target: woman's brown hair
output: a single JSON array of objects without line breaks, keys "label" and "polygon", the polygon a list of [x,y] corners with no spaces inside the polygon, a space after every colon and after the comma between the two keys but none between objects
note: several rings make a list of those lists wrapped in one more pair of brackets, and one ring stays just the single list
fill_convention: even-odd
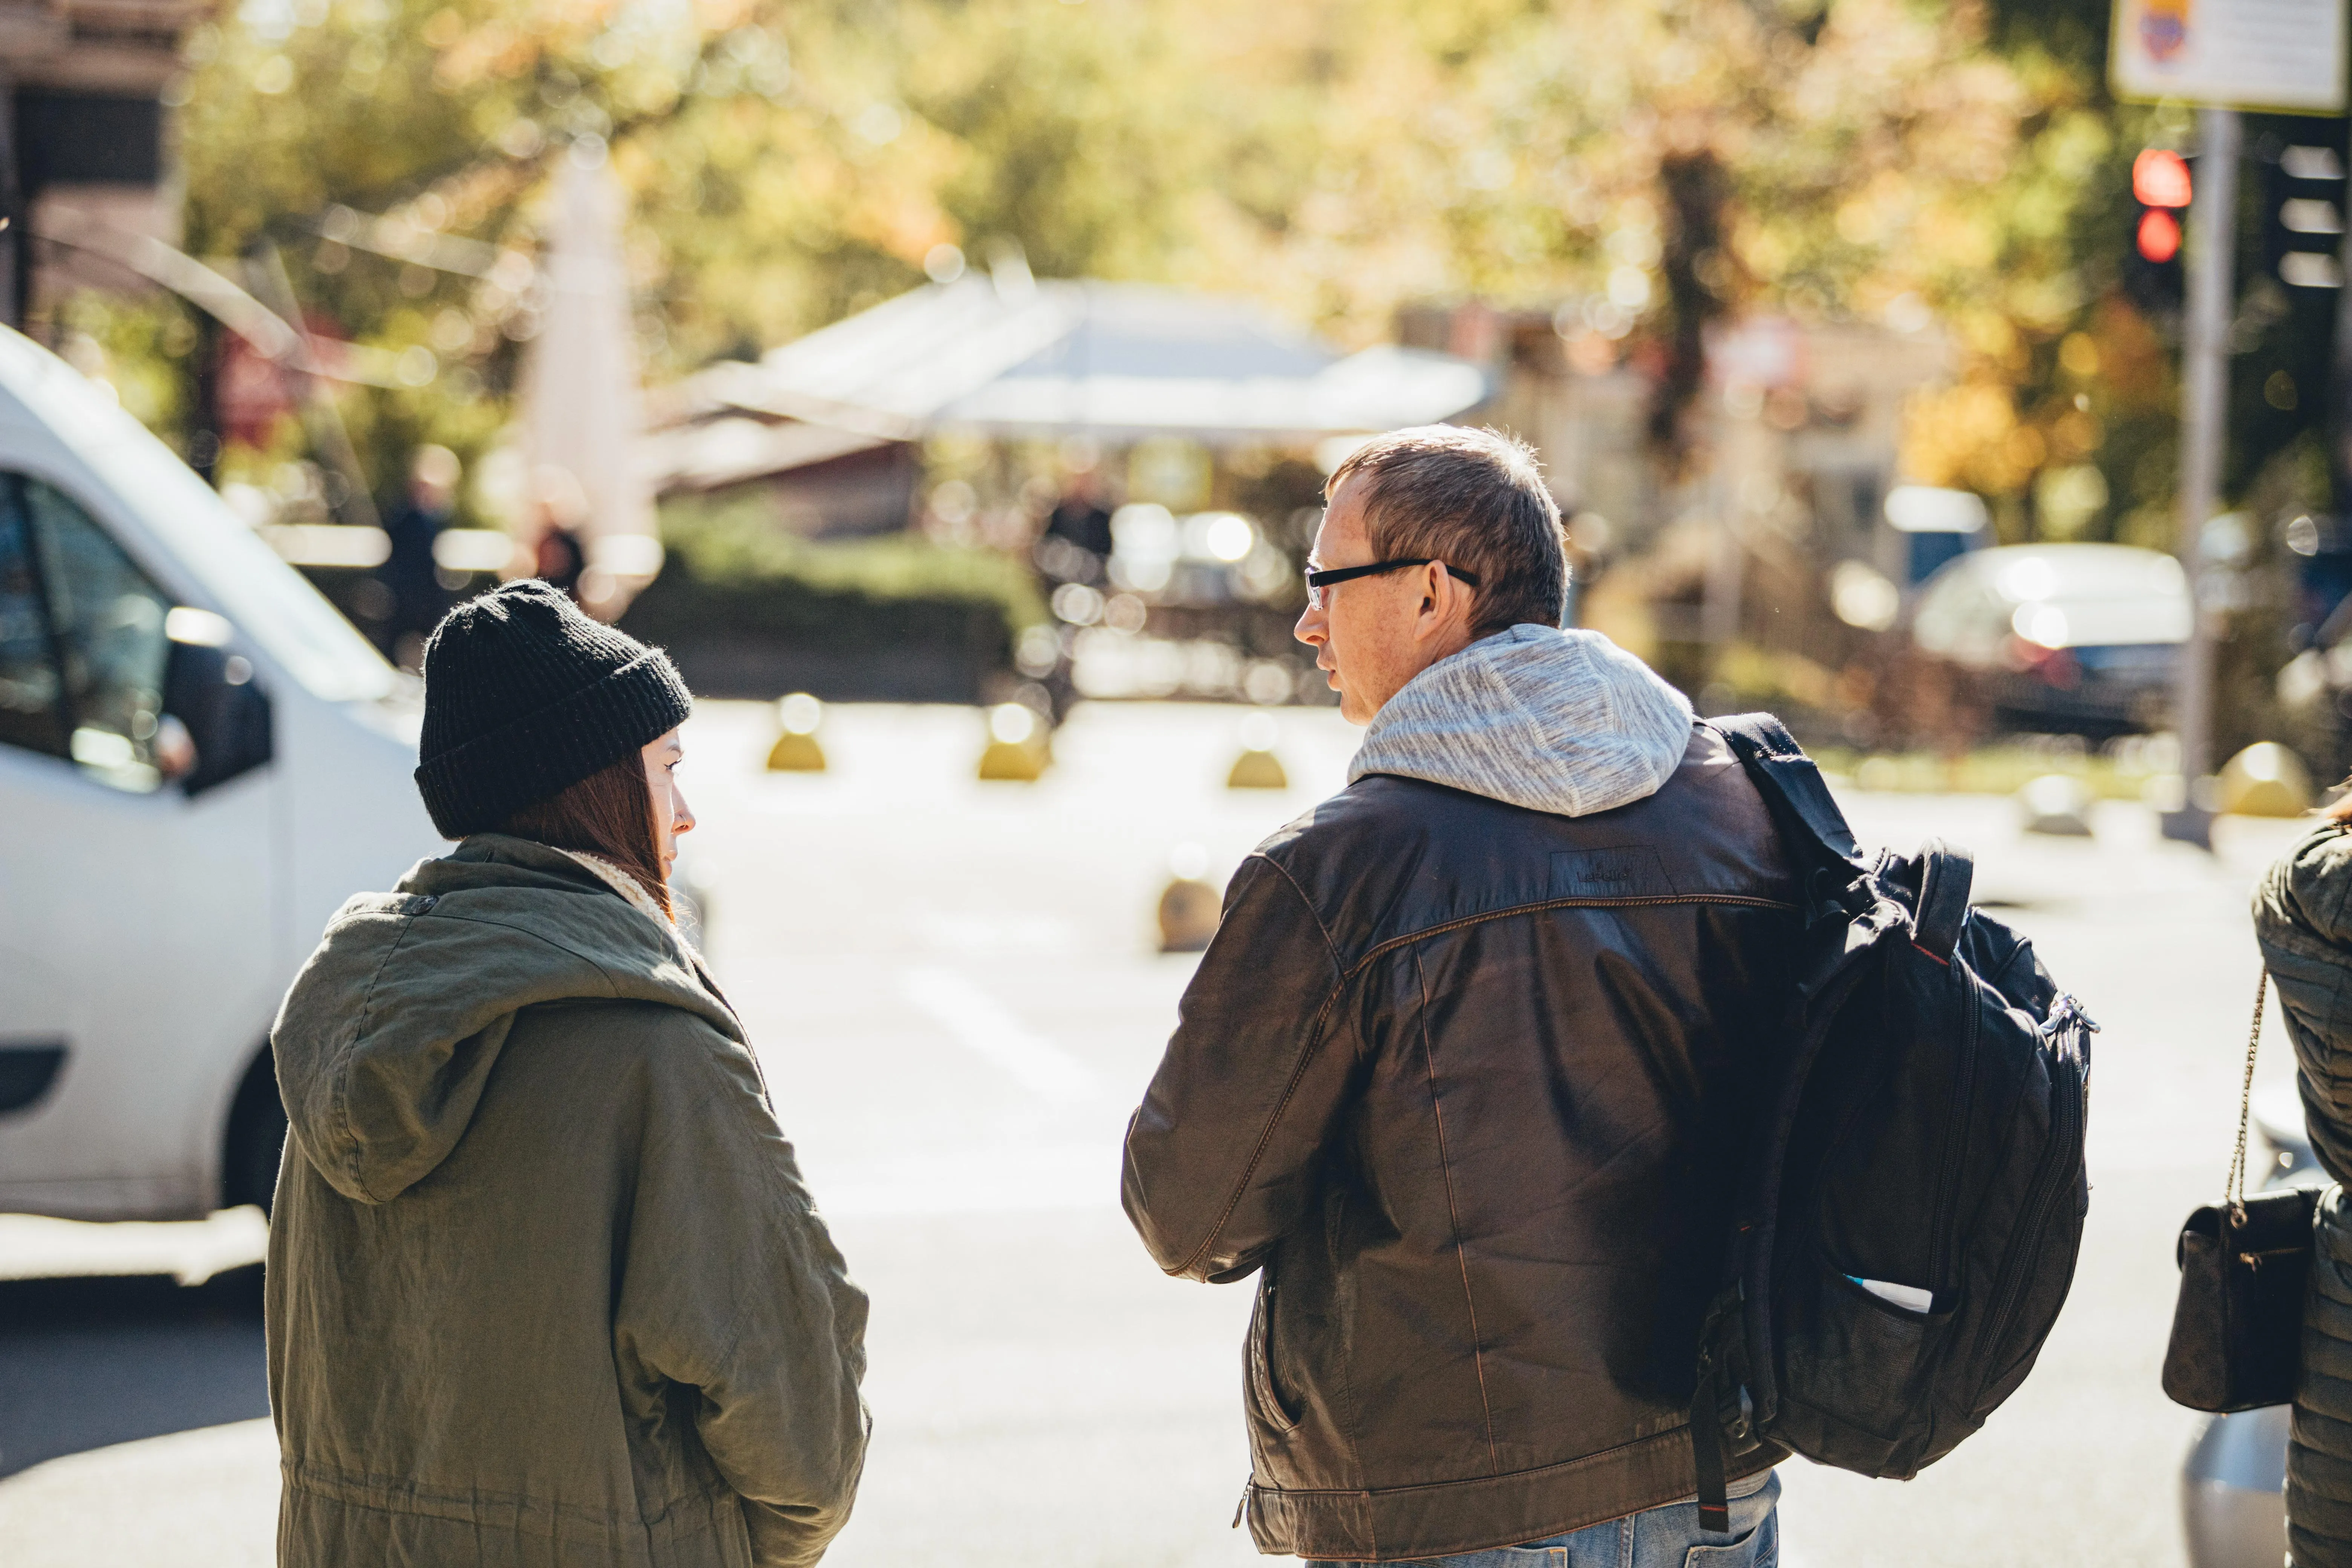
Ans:
[{"label": "woman's brown hair", "polygon": [[634,750],[600,771],[509,816],[500,831],[554,847],[593,854],[614,863],[641,884],[667,916],[675,917],[667,884],[662,871],[651,795],[641,753]]}]

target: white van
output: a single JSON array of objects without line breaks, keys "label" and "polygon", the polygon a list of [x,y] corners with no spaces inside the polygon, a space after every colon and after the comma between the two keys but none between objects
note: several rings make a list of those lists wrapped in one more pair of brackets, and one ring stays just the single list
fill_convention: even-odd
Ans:
[{"label": "white van", "polygon": [[27,339],[0,328],[0,1210],[95,1219],[184,1217],[269,1197],[284,1130],[265,1037],[278,1002],[333,910],[354,890],[389,888],[408,865],[440,846],[411,782],[418,715],[410,684],[169,450],[100,389]]}]

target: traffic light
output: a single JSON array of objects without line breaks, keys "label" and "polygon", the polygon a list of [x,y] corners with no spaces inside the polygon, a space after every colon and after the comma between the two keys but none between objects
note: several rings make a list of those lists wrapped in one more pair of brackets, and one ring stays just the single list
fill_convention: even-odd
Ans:
[{"label": "traffic light", "polygon": [[2285,146],[2267,170],[2265,257],[2267,267],[2281,282],[2297,289],[2341,289],[2345,280],[2339,255],[2344,228],[2345,165],[2337,152],[2327,146],[2297,144]]},{"label": "traffic light", "polygon": [[2184,297],[2184,274],[2180,255],[2184,239],[2183,227],[2191,200],[2193,182],[2189,162],[2179,153],[2165,148],[2146,148],[2136,156],[2132,168],[2132,192],[2137,211],[2125,271],[2126,292],[2146,310],[2161,312],[2179,311]]}]

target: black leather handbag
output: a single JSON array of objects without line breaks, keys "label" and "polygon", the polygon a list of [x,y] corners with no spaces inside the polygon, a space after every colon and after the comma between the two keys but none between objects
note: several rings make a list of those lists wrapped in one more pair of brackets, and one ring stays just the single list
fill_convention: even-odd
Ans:
[{"label": "black leather handbag", "polygon": [[2258,988],[2242,1089],[2240,1126],[2223,1205],[2200,1207],[2188,1218],[2178,1243],[2180,1287],[2163,1372],[2163,1390],[2176,1404],[2208,1412],[2232,1412],[2293,1402],[2297,1380],[2305,1290],[2314,1255],[2314,1214],[2321,1191],[2305,1186],[2282,1187],[2246,1197],[2243,1192],[2252,1085],[2269,978],[2265,968]]}]

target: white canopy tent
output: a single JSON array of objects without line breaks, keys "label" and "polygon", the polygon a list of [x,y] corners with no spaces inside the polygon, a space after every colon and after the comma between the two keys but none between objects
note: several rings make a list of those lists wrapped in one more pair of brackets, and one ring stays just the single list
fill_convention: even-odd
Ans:
[{"label": "white canopy tent", "polygon": [[[1017,268],[918,289],[769,353],[760,362],[715,364],[671,394],[677,424],[651,438],[656,484],[707,484],[782,470],[800,449],[831,452],[943,433],[1130,440],[1177,436],[1213,446],[1310,441],[1450,419],[1486,400],[1494,388],[1485,367],[1448,354],[1382,345],[1347,356],[1276,321],[1251,302],[1151,286],[1085,280],[1037,281]],[[841,442],[760,442],[746,423],[801,422],[842,432]]]}]

